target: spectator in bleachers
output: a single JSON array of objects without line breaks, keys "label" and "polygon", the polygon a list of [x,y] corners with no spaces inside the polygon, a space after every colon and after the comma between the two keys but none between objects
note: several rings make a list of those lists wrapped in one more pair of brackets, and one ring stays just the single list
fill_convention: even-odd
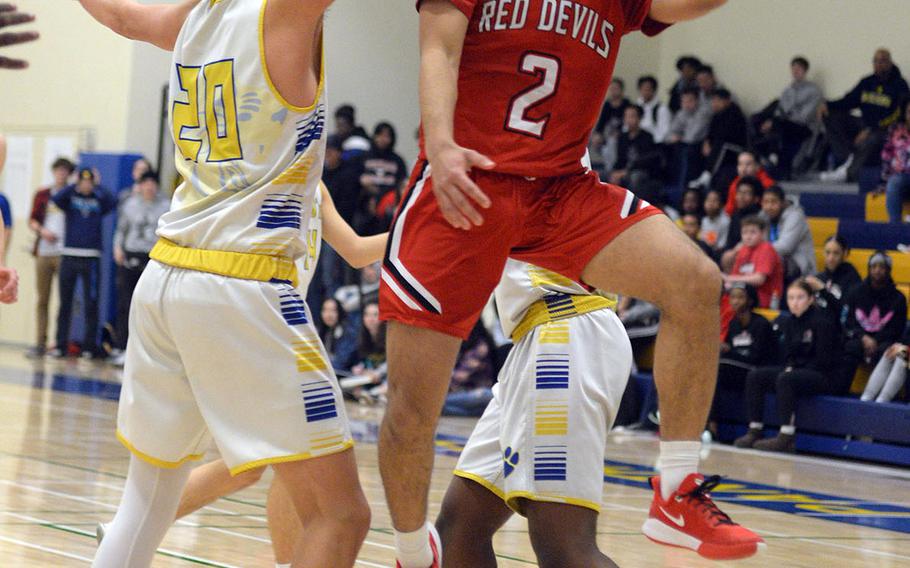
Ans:
[{"label": "spectator in bleachers", "polygon": [[703,207],[704,212],[704,216],[701,221],[701,239],[711,246],[715,252],[723,250],[726,245],[731,221],[729,216],[723,209],[723,205],[721,193],[718,189],[710,189],[705,196]]},{"label": "spectator in bleachers", "polygon": [[905,197],[910,191],[910,97],[902,105],[901,119],[890,128],[882,153],[882,179],[885,183],[886,203],[890,223],[900,223],[904,220],[902,210]]},{"label": "spectator in bleachers", "polygon": [[771,244],[763,238],[768,225],[763,218],[753,215],[743,219],[741,223],[741,235],[742,245],[738,248],[731,273],[723,276],[728,289],[733,283],[741,282],[756,287],[759,297],[759,307],[764,308],[779,309],[775,303],[782,297],[784,268],[780,257]]},{"label": "spectator in bleachers", "polygon": [[614,168],[610,175],[610,183],[627,187],[640,198],[650,202],[659,202],[662,189],[662,156],[651,134],[640,127],[644,110],[639,105],[628,105],[624,112],[624,130],[619,135]]},{"label": "spectator in bleachers", "polygon": [[[333,135],[327,138],[322,179],[332,199],[339,214],[345,222],[353,227],[360,200],[360,182],[361,162],[357,160],[342,160],[342,151],[340,139]],[[317,270],[322,293],[329,297],[333,296],[340,286],[353,280],[355,271],[341,261],[341,257],[323,240]]]},{"label": "spectator in bleachers", "polygon": [[356,123],[356,109],[351,104],[345,104],[338,107],[335,112],[335,132],[333,133],[338,139],[343,151],[343,158],[347,160],[361,156],[370,149],[370,145],[369,138],[364,128]]},{"label": "spectator in bleachers", "polygon": [[805,79],[810,66],[806,58],[799,56],[792,59],[790,66],[793,81],[784,89],[779,98],[752,117],[752,124],[757,136],[754,146],[766,157],[777,156],[777,165],[785,175],[789,174],[793,160],[801,146],[817,127],[817,110],[824,98],[819,85]]},{"label": "spectator in bleachers", "polygon": [[737,175],[730,184],[728,188],[725,209],[728,215],[732,215],[735,208],[735,196],[739,182],[742,178],[749,177],[756,177],[761,183],[762,189],[775,185],[775,181],[761,165],[753,151],[747,150],[739,153],[737,159]]},{"label": "spectator in bleachers", "polygon": [[725,188],[736,176],[738,155],[747,147],[748,126],[746,118],[738,104],[733,101],[729,90],[721,88],[714,91],[711,96],[712,116],[706,138],[702,145],[702,155],[705,160],[706,172],[699,181],[705,187],[712,182],[712,187]]},{"label": "spectator in bleachers", "polygon": [[122,189],[117,193],[118,203],[118,215],[123,203],[131,196],[140,192],[139,183],[143,175],[152,170],[152,165],[146,158],[142,157],[133,162],[131,170],[131,177],[133,181],[132,185]]},{"label": "spectator in bleachers", "polygon": [[658,83],[655,77],[649,75],[638,78],[638,86],[639,96],[637,103],[643,110],[643,115],[640,127],[651,134],[656,144],[662,144],[668,136],[672,118],[672,114],[668,106],[662,103],[657,97]]},{"label": "spectator in bleachers", "polygon": [[[720,347],[720,358],[717,381],[717,389],[730,390],[740,392],[744,390],[746,378],[749,372],[760,366],[771,364],[774,347],[774,337],[770,322],[764,317],[754,311],[759,303],[757,290],[753,286],[739,282],[731,285],[728,296],[730,309],[735,313]],[[708,429],[715,438],[717,434],[716,415],[717,411],[716,407],[717,397],[715,393],[715,402],[712,406]]]},{"label": "spectator in bleachers", "polygon": [[816,303],[837,318],[841,316],[843,301],[852,291],[862,283],[862,279],[853,265],[846,261],[849,254],[849,248],[846,240],[836,234],[827,238],[824,245],[824,270],[813,276],[807,276],[806,280],[816,293]]},{"label": "spectator in bleachers", "polygon": [[762,215],[770,226],[768,239],[783,261],[785,269],[785,281],[789,282],[801,276],[813,275],[816,271],[815,249],[810,228],[802,208],[786,199],[783,189],[779,186],[774,185],[764,190],[761,201]]},{"label": "spectator in bleachers", "polygon": [[374,402],[382,392],[387,373],[386,350],[386,323],[379,320],[379,307],[377,302],[371,302],[365,305],[356,349],[348,361],[342,362],[341,369],[350,371],[352,377],[362,377],[366,382],[356,387],[352,393],[354,397],[363,402]]},{"label": "spectator in bleachers", "polygon": [[479,319],[467,340],[462,343],[452,376],[449,390],[444,403],[442,414],[453,416],[481,416],[493,397],[492,388],[496,378],[493,368],[493,342]]},{"label": "spectator in bleachers", "polygon": [[339,302],[346,313],[359,322],[361,311],[361,306],[365,306],[370,303],[378,303],[380,280],[380,263],[378,262],[364,267],[358,272],[358,283],[339,287],[334,296]]},{"label": "spectator in bleachers", "polygon": [[902,337],[907,320],[907,302],[905,296],[897,289],[891,276],[892,260],[885,251],[877,251],[868,261],[868,277],[844,299],[844,326],[847,340],[844,348],[846,359],[845,372],[851,379],[860,362],[875,366],[885,351]]},{"label": "spectator in bleachers", "polygon": [[763,191],[761,182],[756,177],[743,177],[738,183],[734,200],[735,208],[731,216],[727,240],[721,259],[721,266],[726,272],[731,268],[741,240],[741,222],[744,218],[758,214],[761,210],[760,202]]},{"label": "spectator in bleachers", "polygon": [[[770,451],[795,452],[795,414],[798,397],[821,394],[843,394],[846,390],[835,377],[834,369],[836,365],[840,334],[823,310],[814,305],[814,294],[811,287],[802,279],[793,282],[787,290],[787,303],[791,315],[780,316],[774,323],[774,329],[780,340],[782,365],[758,368],[747,373],[745,394],[749,424],[748,433],[734,441],[735,446]],[[776,392],[778,412],[781,426],[778,436],[763,440],[765,393]]]},{"label": "spectator in bleachers", "polygon": [[[822,102],[818,110],[819,117],[824,119],[829,143],[835,156],[841,164],[836,170],[822,174],[822,180],[831,182],[855,181],[861,168],[865,166],[878,166],[881,152],[887,133],[887,129],[899,119],[901,103],[910,95],[910,88],[892,59],[890,51],[886,49],[877,49],[873,61],[873,74],[864,78],[842,98],[836,101]],[[850,113],[858,108],[862,118],[857,118]]]},{"label": "spectator in bleachers", "polygon": [[113,247],[114,260],[117,266],[117,309],[114,359],[113,364],[122,364],[129,333],[129,316],[132,297],[141,275],[150,260],[149,255],[157,240],[156,230],[159,218],[170,209],[170,200],[159,192],[159,182],[156,172],[146,171],[137,182],[138,192],[131,194],[120,206],[114,238]]},{"label": "spectator in bleachers", "polygon": [[712,105],[712,99],[718,90],[724,89],[724,85],[720,84],[715,75],[713,67],[704,63],[697,71],[696,80],[700,93],[699,104],[706,109],[711,109]]},{"label": "spectator in bleachers", "polygon": [[[401,187],[408,175],[407,168],[402,158],[395,152],[396,132],[393,126],[386,122],[381,122],[375,127],[370,149],[362,158],[362,168],[360,178],[361,191],[360,195],[362,220],[358,225],[358,232],[363,235],[375,235],[387,230],[400,194]],[[380,202],[384,200],[386,204],[380,208]]]},{"label": "spectator in bleachers", "polygon": [[672,120],[669,134],[665,142],[672,145],[674,180],[674,185],[680,187],[684,186],[692,179],[700,174],[704,166],[704,162],[701,152],[701,146],[707,134],[711,118],[710,110],[700,106],[698,102],[699,93],[698,89],[689,87],[681,93],[681,107]]},{"label": "spectator in bleachers", "polygon": [[891,402],[903,387],[906,382],[908,363],[908,343],[910,343],[910,335],[906,334],[902,341],[891,345],[884,353],[879,362],[875,367],[861,396],[861,401]]},{"label": "spectator in bleachers", "polygon": [[678,58],[676,64],[676,68],[680,76],[669,91],[669,100],[668,105],[672,113],[677,113],[680,109],[682,105],[682,94],[687,89],[698,87],[697,78],[697,73],[702,64],[698,58],[689,55]]},{"label": "spectator in bleachers", "polygon": [[32,251],[35,258],[37,302],[36,306],[37,338],[35,346],[28,351],[26,356],[30,358],[43,357],[47,350],[47,342],[50,296],[54,280],[59,271],[60,266],[65,224],[65,213],[50,200],[52,196],[63,190],[75,169],[75,165],[66,158],[56,158],[51,167],[54,181],[51,186],[39,189],[33,199],[29,223],[29,227],[36,233],[36,239]]},{"label": "spectator in bleachers", "polygon": [[347,314],[335,298],[327,298],[322,303],[316,325],[317,332],[331,360],[333,368],[341,369],[350,362],[353,355],[357,348],[357,341],[356,332],[348,325]]},{"label": "spectator in bleachers", "polygon": [[700,239],[700,234],[701,226],[700,217],[695,213],[690,212],[682,214],[680,221],[682,230],[708,257],[713,259],[713,249],[705,242]]},{"label": "spectator in bleachers", "polygon": [[598,170],[609,171],[613,169],[616,158],[616,147],[619,135],[622,130],[625,110],[631,103],[624,95],[624,80],[615,77],[608,88],[607,95],[597,122],[591,136],[591,157],[593,169]]},{"label": "spectator in bleachers", "polygon": [[107,191],[96,184],[92,169],[82,168],[79,173],[77,183],[66,187],[51,197],[52,201],[65,213],[65,232],[59,276],[60,296],[56,347],[50,354],[56,357],[66,356],[73,309],[73,298],[77,282],[81,281],[83,290],[84,338],[81,347],[83,356],[90,358],[102,356],[97,344],[98,320],[98,305],[100,290],[100,260],[103,243],[102,230],[102,218],[116,207],[118,200]]}]

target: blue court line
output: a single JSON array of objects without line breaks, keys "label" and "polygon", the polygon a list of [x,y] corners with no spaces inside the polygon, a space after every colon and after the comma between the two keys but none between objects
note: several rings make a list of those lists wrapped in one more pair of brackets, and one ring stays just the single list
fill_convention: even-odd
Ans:
[{"label": "blue court line", "polygon": [[[910,534],[910,508],[891,504],[873,502],[846,497],[779,487],[724,477],[724,482],[711,492],[715,500],[788,514]],[[112,400],[119,399],[120,384],[63,374],[52,374],[49,383],[45,373],[39,370],[31,373],[15,369],[0,368],[0,381],[28,385],[34,388],[49,388],[53,390]],[[604,482],[633,487],[650,491],[649,477],[658,474],[653,468],[607,459],[604,463]],[[436,453],[458,458],[467,441],[465,437],[439,433],[436,437]],[[352,430],[355,440],[362,443],[375,443],[378,438],[378,425],[372,422],[352,421]]]}]

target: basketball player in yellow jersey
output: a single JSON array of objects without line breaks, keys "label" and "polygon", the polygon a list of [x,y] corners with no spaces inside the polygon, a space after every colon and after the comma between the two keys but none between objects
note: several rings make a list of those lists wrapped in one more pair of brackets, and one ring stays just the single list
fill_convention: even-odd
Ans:
[{"label": "basketball player in yellow jersey", "polygon": [[116,435],[133,454],[121,503],[95,558],[97,568],[147,567],[173,519],[191,466],[212,436],[232,475],[271,464],[286,489],[304,528],[293,567],[351,567],[369,526],[369,509],[357,478],[351,438],[338,385],[299,292],[295,261],[306,254],[308,225],[322,169],[326,106],[322,62],[322,16],[331,0],[192,0],[173,5],[144,5],[131,0],[80,0],[94,17],[120,34],[174,51],[170,87],[171,116],[177,167],[185,182],[176,190],[170,211],[161,218],[152,259],[136,290],[130,316],[131,337],[127,350]]}]

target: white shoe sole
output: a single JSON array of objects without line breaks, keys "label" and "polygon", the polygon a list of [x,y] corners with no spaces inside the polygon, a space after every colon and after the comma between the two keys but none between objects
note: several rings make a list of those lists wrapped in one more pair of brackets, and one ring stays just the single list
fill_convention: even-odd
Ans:
[{"label": "white shoe sole", "polygon": [[[670,526],[654,518],[649,518],[643,525],[641,530],[648,538],[656,542],[671,546],[689,549],[694,551],[707,558],[721,559],[703,555],[699,550],[702,545],[702,541]],[[763,552],[766,548],[766,542],[759,542],[756,546],[755,555]],[[744,558],[750,555],[739,557]]]}]

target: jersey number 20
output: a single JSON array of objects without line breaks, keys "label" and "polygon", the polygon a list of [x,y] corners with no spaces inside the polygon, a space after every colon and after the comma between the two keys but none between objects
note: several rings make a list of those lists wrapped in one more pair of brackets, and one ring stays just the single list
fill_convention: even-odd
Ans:
[{"label": "jersey number 20", "polygon": [[519,67],[521,73],[533,75],[539,78],[538,83],[513,97],[508,110],[506,125],[506,129],[517,133],[542,139],[550,117],[548,114],[536,120],[527,116],[528,111],[548,99],[554,94],[558,87],[560,72],[560,61],[552,56],[534,52],[527,52],[522,57]]},{"label": "jersey number 20", "polygon": [[[175,142],[185,160],[198,162],[202,146],[201,129],[207,134],[208,154],[204,159],[208,162],[221,162],[242,159],[242,151],[240,142],[234,86],[233,60],[224,60],[207,64],[203,67],[177,65],[178,80],[181,92],[186,94],[186,102],[174,100],[172,108],[173,132]],[[204,129],[200,124],[200,103],[204,114]],[[205,97],[200,101],[200,90]]]}]

